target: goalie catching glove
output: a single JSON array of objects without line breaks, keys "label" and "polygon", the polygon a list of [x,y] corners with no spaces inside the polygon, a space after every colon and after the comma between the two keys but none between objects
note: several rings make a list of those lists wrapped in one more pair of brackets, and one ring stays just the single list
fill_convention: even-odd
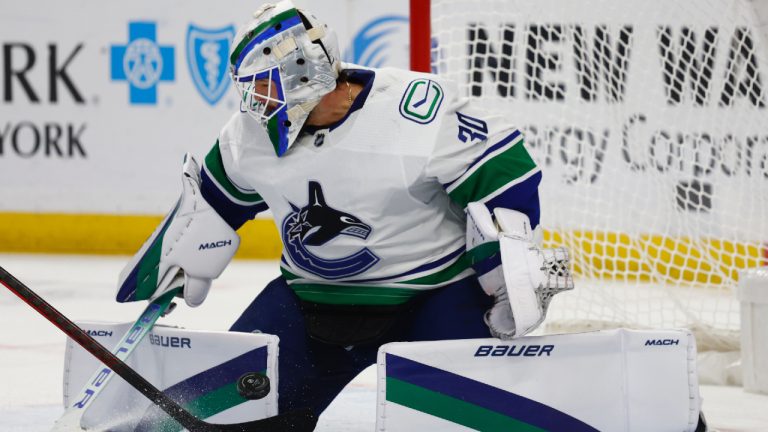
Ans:
[{"label": "goalie catching glove", "polygon": [[201,181],[199,165],[190,154],[185,154],[182,176],[183,190],[177,205],[166,217],[120,274],[117,302],[125,302],[157,298],[177,286],[173,281],[182,273],[184,286],[182,294],[187,304],[192,307],[198,306],[205,300],[213,279],[218,277],[231,260],[239,245],[239,236],[203,198],[200,188]]},{"label": "goalie catching glove", "polygon": [[501,208],[494,209],[493,217],[485,204],[474,202],[467,205],[467,249],[480,284],[485,292],[495,298],[494,306],[485,313],[485,321],[494,337],[505,339],[522,336],[535,329],[544,320],[550,301],[554,295],[565,290],[573,289],[573,282],[569,268],[569,256],[565,248],[541,249],[534,244],[529,218],[523,213],[513,210]]}]

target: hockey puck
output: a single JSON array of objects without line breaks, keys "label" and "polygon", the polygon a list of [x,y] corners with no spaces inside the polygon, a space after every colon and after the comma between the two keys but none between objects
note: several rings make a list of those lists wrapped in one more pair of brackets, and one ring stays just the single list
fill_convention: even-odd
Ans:
[{"label": "hockey puck", "polygon": [[243,397],[250,400],[256,400],[267,396],[270,390],[270,382],[268,376],[255,372],[249,372],[240,377],[237,382],[237,389],[239,394]]}]

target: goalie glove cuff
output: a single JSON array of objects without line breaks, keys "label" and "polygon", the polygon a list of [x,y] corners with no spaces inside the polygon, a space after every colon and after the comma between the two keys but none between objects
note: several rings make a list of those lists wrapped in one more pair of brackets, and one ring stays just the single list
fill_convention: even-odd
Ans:
[{"label": "goalie glove cuff", "polygon": [[504,282],[501,267],[501,256],[499,251],[498,230],[487,207],[483,203],[472,202],[467,205],[467,224],[466,247],[470,262],[484,291],[489,295],[497,295],[499,291],[503,289]]},{"label": "goalie glove cuff", "polygon": [[493,217],[484,203],[472,202],[467,205],[467,231],[466,242],[471,264],[483,289],[488,295],[497,296],[505,290],[505,278],[502,268],[502,256],[500,252],[500,237],[520,240],[526,242],[531,242],[533,237],[529,219],[525,214],[514,210],[500,208],[494,209]]}]

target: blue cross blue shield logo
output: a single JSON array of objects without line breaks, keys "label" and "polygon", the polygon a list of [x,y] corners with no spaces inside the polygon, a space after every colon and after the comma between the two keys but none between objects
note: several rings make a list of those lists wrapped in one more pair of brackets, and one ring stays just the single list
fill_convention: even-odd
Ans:
[{"label": "blue cross blue shield logo", "polygon": [[161,81],[173,81],[175,77],[174,50],[173,46],[162,46],[157,43],[155,22],[130,22],[128,31],[129,35],[128,45],[112,45],[110,50],[111,58],[111,79],[115,81],[129,81],[129,99],[131,104],[157,104],[157,84]]},{"label": "blue cross blue shield logo", "polygon": [[188,28],[186,41],[187,63],[194,83],[198,91],[209,104],[213,106],[220,100],[225,93],[229,83],[227,64],[227,58],[232,40],[236,31],[232,25],[217,29],[205,29],[191,24]]}]

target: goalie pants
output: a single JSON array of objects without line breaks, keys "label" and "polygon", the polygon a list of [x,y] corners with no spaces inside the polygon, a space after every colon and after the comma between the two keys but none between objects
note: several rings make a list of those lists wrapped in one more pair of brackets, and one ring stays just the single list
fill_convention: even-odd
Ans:
[{"label": "goalie pants", "polygon": [[278,404],[280,412],[310,406],[318,417],[343,388],[363,370],[376,362],[379,345],[396,341],[424,341],[491,337],[483,319],[484,312],[492,306],[492,298],[485,295],[475,277],[470,277],[441,288],[423,293],[409,316],[404,317],[403,324],[384,335],[375,343],[349,348],[324,344],[309,337],[306,331],[299,299],[283,278],[279,277],[268,284],[231,327],[230,331],[249,332],[257,331],[277,335],[280,339],[278,359],[279,376],[278,391],[279,397]]}]

